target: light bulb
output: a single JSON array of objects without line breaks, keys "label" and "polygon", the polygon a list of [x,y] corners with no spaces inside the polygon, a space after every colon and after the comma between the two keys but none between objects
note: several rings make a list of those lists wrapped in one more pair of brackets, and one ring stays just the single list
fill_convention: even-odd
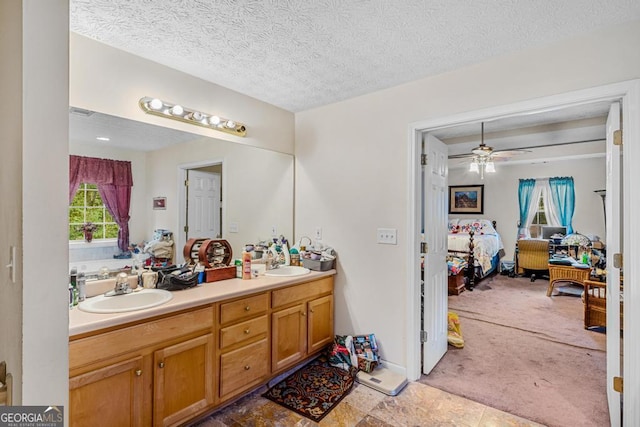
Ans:
[{"label": "light bulb", "polygon": [[174,105],[171,109],[171,114],[177,116],[181,116],[184,114],[184,110],[182,106],[178,105]]},{"label": "light bulb", "polygon": [[494,162],[490,161],[486,163],[486,166],[485,171],[489,173],[493,173],[497,170],[495,170]]},{"label": "light bulb", "polygon": [[470,164],[469,171],[470,172],[474,172],[478,173],[479,172],[479,168],[477,163],[474,161]]},{"label": "light bulb", "polygon": [[191,114],[191,116],[192,120],[197,121],[201,121],[203,120],[203,116],[201,112],[196,111]]},{"label": "light bulb", "polygon": [[157,111],[161,110],[163,106],[163,102],[160,100],[156,98],[153,98],[148,104],[149,108],[150,108]]},{"label": "light bulb", "polygon": [[236,126],[235,122],[231,120],[229,120],[226,122],[226,126],[231,129],[235,128]]},{"label": "light bulb", "polygon": [[211,116],[209,120],[209,123],[212,125],[217,125],[219,124],[221,120],[220,117],[216,116]]}]

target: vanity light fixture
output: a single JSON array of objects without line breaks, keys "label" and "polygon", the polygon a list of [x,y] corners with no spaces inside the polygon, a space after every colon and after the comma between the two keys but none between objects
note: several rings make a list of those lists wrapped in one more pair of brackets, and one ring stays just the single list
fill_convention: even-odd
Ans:
[{"label": "vanity light fixture", "polygon": [[139,107],[146,113],[180,121],[232,134],[238,136],[246,137],[246,126],[236,121],[205,113],[182,106],[178,104],[173,104],[156,98],[144,97],[139,100]]}]

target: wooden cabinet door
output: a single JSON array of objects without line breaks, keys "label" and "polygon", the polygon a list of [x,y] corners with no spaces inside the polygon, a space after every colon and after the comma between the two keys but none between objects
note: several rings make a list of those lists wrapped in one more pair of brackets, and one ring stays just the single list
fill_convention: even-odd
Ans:
[{"label": "wooden cabinet door", "polygon": [[142,370],[142,357],[137,357],[125,361],[70,378],[69,414],[70,426],[142,426],[144,381],[145,377]]},{"label": "wooden cabinet door", "polygon": [[180,421],[191,418],[200,411],[213,403],[214,399],[213,381],[214,375],[214,342],[212,334],[207,334],[155,351],[154,357],[154,426],[160,426],[173,425]]},{"label": "wooden cabinet door", "polygon": [[322,349],[327,345],[333,342],[334,338],[333,333],[333,296],[329,295],[308,302],[308,330],[307,353],[311,354]]},{"label": "wooden cabinet door", "polygon": [[272,313],[272,371],[276,371],[288,366],[304,358],[306,354],[307,334],[307,321],[306,304],[300,304],[289,308]]}]

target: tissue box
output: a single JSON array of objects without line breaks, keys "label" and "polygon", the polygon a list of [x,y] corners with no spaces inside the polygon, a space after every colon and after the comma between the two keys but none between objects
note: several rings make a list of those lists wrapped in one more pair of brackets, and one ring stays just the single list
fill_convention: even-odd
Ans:
[{"label": "tissue box", "polygon": [[335,263],[335,259],[331,260],[315,260],[304,258],[302,262],[303,267],[316,271],[326,271],[334,268]]}]

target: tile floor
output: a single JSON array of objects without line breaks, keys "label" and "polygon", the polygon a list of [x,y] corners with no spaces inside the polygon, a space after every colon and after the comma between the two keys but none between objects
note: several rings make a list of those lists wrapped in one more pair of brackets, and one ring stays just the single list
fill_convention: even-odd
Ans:
[{"label": "tile floor", "polygon": [[541,426],[541,425],[483,405],[420,383],[411,382],[397,396],[391,397],[363,385],[356,383],[351,391],[327,416],[317,423],[260,396],[267,388],[261,389],[193,425],[199,427],[247,427],[276,426],[289,427],[328,426],[389,427],[412,426],[467,426],[472,427]]}]

